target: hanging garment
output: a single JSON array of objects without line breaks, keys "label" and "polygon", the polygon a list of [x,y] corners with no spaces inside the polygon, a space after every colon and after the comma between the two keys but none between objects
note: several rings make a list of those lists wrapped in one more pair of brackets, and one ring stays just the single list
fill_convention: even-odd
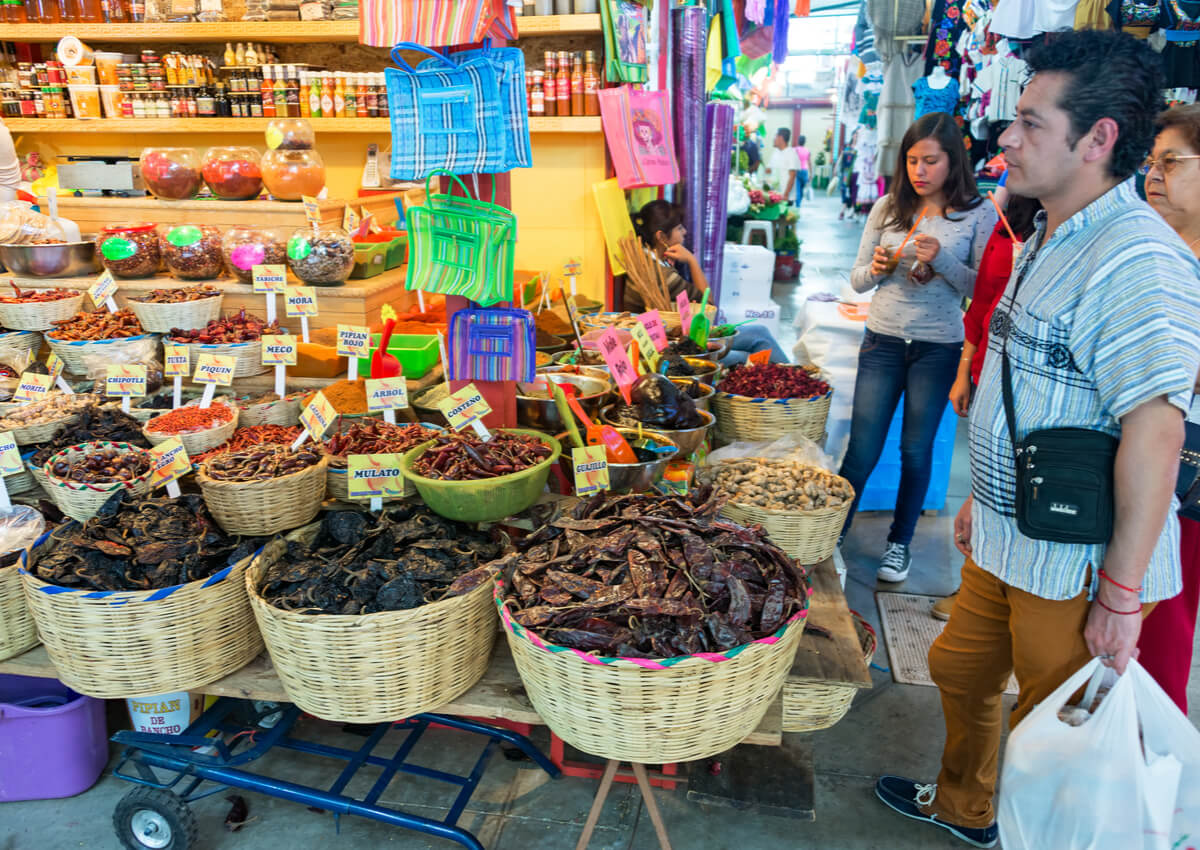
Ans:
[{"label": "hanging garment", "polygon": [[959,96],[959,85],[957,80],[949,79],[948,84],[939,89],[930,85],[927,77],[922,77],[913,86],[915,109],[914,118],[919,118],[924,115],[933,112],[942,112],[954,115],[957,109]]},{"label": "hanging garment", "polygon": [[1200,2],[1183,0],[1163,0],[1159,21],[1162,36],[1167,40],[1162,52],[1163,69],[1167,80],[1167,87],[1183,87],[1194,88],[1200,86]]},{"label": "hanging garment", "polygon": [[1113,27],[1113,22],[1105,8],[1107,0],[1080,0],[1076,9],[1074,21],[1074,29],[1078,30],[1089,29],[1107,30]]},{"label": "hanging garment", "polygon": [[925,76],[928,76],[936,65],[941,65],[952,77],[957,76],[962,60],[953,49],[963,31],[967,26],[962,10],[963,0],[935,0],[931,17],[930,30],[926,48]]},{"label": "hanging garment", "polygon": [[413,42],[429,47],[436,47],[478,43],[492,35],[513,41],[517,36],[515,10],[503,0],[456,0],[452,3],[441,0],[405,0],[399,3],[392,0],[360,0],[360,42],[370,46],[390,48],[401,42]]},{"label": "hanging garment", "polygon": [[914,45],[903,53],[895,54],[886,66],[883,87],[877,107],[880,173],[892,177],[901,140],[914,117],[914,103],[913,84],[920,79],[924,63],[919,49]]},{"label": "hanging garment", "polygon": [[1021,40],[1027,40],[1041,33],[1073,29],[1078,0],[1000,0],[993,14],[991,28],[993,33]]}]

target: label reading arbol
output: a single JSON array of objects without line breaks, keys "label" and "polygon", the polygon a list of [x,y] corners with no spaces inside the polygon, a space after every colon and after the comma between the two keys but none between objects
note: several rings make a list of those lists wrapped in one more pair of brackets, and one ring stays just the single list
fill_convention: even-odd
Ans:
[{"label": "label reading arbol", "polygon": [[260,294],[276,293],[282,291],[286,283],[286,266],[282,264],[257,264],[252,267],[253,292]]},{"label": "label reading arbol", "polygon": [[349,357],[367,357],[369,350],[371,338],[370,329],[364,326],[355,326],[338,324],[337,329],[337,355]]},{"label": "label reading arbol", "polygon": [[365,382],[367,397],[368,411],[379,411],[405,408],[409,407],[406,380],[400,376],[392,378],[368,379]]},{"label": "label reading arbol", "polygon": [[347,457],[347,487],[349,499],[398,498],[404,495],[404,479],[400,468],[401,454],[393,453],[383,454],[352,454]]},{"label": "label reading arbol", "polygon": [[285,312],[287,317],[300,317],[304,316],[313,317],[318,315],[317,304],[316,288],[296,286],[297,287],[285,287]]},{"label": "label reading arbol", "polygon": [[438,407],[454,430],[459,430],[480,420],[492,411],[480,392],[473,384],[469,384],[456,392],[449,395],[438,403]]},{"label": "label reading arbol", "polygon": [[21,375],[18,386],[11,399],[16,402],[27,403],[42,400],[55,380],[51,374],[41,374],[25,372]]},{"label": "label reading arbol", "polygon": [[281,335],[265,335],[261,337],[262,349],[262,364],[269,366],[294,366],[297,362],[297,346],[296,337],[290,334]]},{"label": "label reading arbol", "polygon": [[236,357],[232,356],[205,354],[201,354],[198,358],[193,378],[194,382],[228,386],[232,384],[236,362]]},{"label": "label reading arbol", "polygon": [[105,390],[107,397],[140,397],[146,395],[147,368],[143,365],[109,364],[106,368]]},{"label": "label reading arbol", "polygon": [[303,410],[300,415],[300,422],[311,438],[315,441],[320,441],[337,416],[337,411],[327,399],[322,392],[318,391],[312,401]]},{"label": "label reading arbol", "polygon": [[11,431],[0,432],[0,475],[6,476],[21,472],[24,468],[17,444]]},{"label": "label reading arbol", "polygon": [[189,373],[189,348],[184,344],[164,342],[164,377],[186,377]]},{"label": "label reading arbol", "polygon": [[585,496],[610,487],[610,477],[605,446],[601,445],[578,447],[572,449],[575,491],[578,496]]},{"label": "label reading arbol", "polygon": [[153,462],[150,481],[151,490],[177,480],[190,471],[191,464],[186,451],[179,437],[173,437],[147,450],[153,455]]}]

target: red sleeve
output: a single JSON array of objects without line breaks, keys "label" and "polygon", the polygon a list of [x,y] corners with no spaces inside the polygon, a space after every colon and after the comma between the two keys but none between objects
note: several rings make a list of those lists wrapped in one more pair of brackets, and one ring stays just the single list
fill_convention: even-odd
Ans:
[{"label": "red sleeve", "polygon": [[963,318],[966,341],[978,347],[984,338],[993,308],[1006,286],[1012,270],[1012,243],[1002,225],[998,223],[986,246],[980,262],[971,303]]}]

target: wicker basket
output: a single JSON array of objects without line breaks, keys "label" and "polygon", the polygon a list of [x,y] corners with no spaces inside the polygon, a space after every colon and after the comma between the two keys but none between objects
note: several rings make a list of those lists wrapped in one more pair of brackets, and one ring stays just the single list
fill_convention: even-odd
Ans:
[{"label": "wicker basket", "polygon": [[323,456],[316,465],[282,477],[259,481],[217,481],[207,476],[205,464],[201,464],[195,476],[209,511],[228,534],[268,535],[297,528],[311,521],[319,512],[326,488],[328,456]]},{"label": "wicker basket", "polygon": [[14,564],[0,569],[0,661],[16,656],[39,644],[36,627],[25,598],[18,566]]},{"label": "wicker basket", "polygon": [[[79,693],[102,699],[126,698],[187,690],[196,690],[243,667],[261,652],[263,645],[246,597],[243,573],[250,557],[209,577],[165,590],[118,592],[70,591],[44,582],[27,573],[21,574],[25,595],[39,633],[61,681]],[[32,548],[30,564],[58,540],[50,534]]]},{"label": "wicker basket", "polygon": [[80,291],[76,295],[51,301],[24,303],[0,303],[0,325],[11,330],[41,331],[53,328],[53,322],[69,319],[79,311],[85,295]]},{"label": "wicker basket", "polygon": [[124,362],[112,356],[126,347],[140,343],[145,340],[157,341],[155,334],[143,334],[130,337],[100,340],[72,341],[56,341],[51,334],[47,332],[45,339],[50,348],[63,361],[66,371],[78,375],[86,375],[87,371],[83,356],[113,357],[113,362]]},{"label": "wicker basket", "polygon": [[18,446],[31,445],[48,442],[53,439],[62,431],[78,422],[80,413],[72,413],[66,415],[61,419],[46,423],[12,428],[11,432]]},{"label": "wicker basket", "polygon": [[268,425],[293,426],[298,424],[301,410],[301,399],[307,394],[307,390],[287,394],[281,399],[249,405],[238,403],[240,426]]},{"label": "wicker basket", "polygon": [[0,355],[7,355],[15,352],[28,351],[37,352],[42,343],[42,335],[34,331],[14,331],[0,334]]},{"label": "wicker basket", "polygon": [[853,501],[853,496],[838,507],[822,508],[806,511],[788,511],[770,510],[748,505],[729,502],[722,507],[720,514],[742,525],[760,524],[771,541],[800,563],[807,566],[816,565],[833,554]]},{"label": "wicker basket", "polygon": [[[822,440],[833,394],[832,386],[825,394],[807,399],[754,398],[722,392],[719,387],[711,402],[711,408],[717,419],[717,435],[726,442],[749,441],[754,442],[771,441],[790,434],[798,434],[814,441]],[[817,370],[810,367],[796,366],[792,368],[804,368],[814,374]]]},{"label": "wicker basket", "polygon": [[[783,714],[782,731],[787,732],[806,732],[822,730],[834,726],[849,710],[858,689],[854,687],[792,681],[788,679],[783,685]],[[877,647],[877,637],[875,631],[858,612],[850,610],[867,664],[871,663]]]},{"label": "wicker basket", "polygon": [[210,321],[220,318],[220,312],[224,294],[219,292],[214,295],[189,301],[170,303],[142,302],[135,299],[128,299],[128,307],[134,312],[144,329],[149,332],[166,334],[177,328],[187,330],[206,327]]},{"label": "wicker basket", "polygon": [[55,454],[44,464],[43,469],[47,482],[45,486],[55,503],[63,513],[80,522],[92,518],[113,494],[126,489],[136,496],[144,495],[149,492],[152,467],[140,476],[128,482],[108,484],[92,484],[66,481],[54,475],[51,471],[54,463],[65,460],[69,462],[85,458],[94,451],[106,448],[114,448],[123,451],[145,453],[144,449],[120,442],[90,441],[69,447]]},{"label": "wicker basket", "polygon": [[[348,497],[348,471],[345,458],[331,458],[327,471],[327,483],[326,490],[328,498],[352,504],[361,504],[364,500],[353,500]],[[416,488],[412,481],[404,478],[402,495],[398,497],[383,497],[382,502],[391,502],[406,498],[410,498],[418,495]]]},{"label": "wicker basket", "polygon": [[230,356],[235,357],[234,378],[247,377],[266,373],[274,367],[262,365],[262,344],[260,339],[247,342],[226,344],[213,344],[183,343],[189,351],[189,363],[196,364],[200,355],[209,355]]},{"label": "wicker basket", "polygon": [[494,588],[495,599],[518,671],[531,703],[553,732],[579,750],[602,758],[644,763],[690,761],[715,755],[740,743],[755,730],[778,693],[791,666],[806,620],[807,608],[771,636],[727,652],[676,658],[665,662],[604,658],[548,643],[514,621],[503,603],[503,586],[497,581]]},{"label": "wicker basket", "polygon": [[[149,431],[150,420],[141,430],[153,447],[175,437],[179,437],[187,454],[191,457],[218,446],[230,439],[239,424],[239,410],[226,400],[225,404],[233,410],[233,417],[225,424],[198,432],[179,434],[166,434]],[[161,415],[171,411],[157,411],[157,415]]]},{"label": "wicker basket", "polygon": [[[329,721],[360,723],[391,721],[438,709],[470,689],[487,670],[497,632],[490,581],[464,595],[401,611],[389,611],[363,615],[301,614],[272,607],[256,592],[261,571],[278,558],[287,545],[280,540],[268,544],[246,573],[245,584],[261,632],[288,699],[307,712]],[[297,539],[312,538],[319,526],[315,524],[296,533]]]},{"label": "wicker basket", "polygon": [[16,495],[28,492],[39,486],[27,462],[35,452],[31,451],[22,454],[23,467],[22,471],[4,477],[4,482],[6,489],[10,495]]}]

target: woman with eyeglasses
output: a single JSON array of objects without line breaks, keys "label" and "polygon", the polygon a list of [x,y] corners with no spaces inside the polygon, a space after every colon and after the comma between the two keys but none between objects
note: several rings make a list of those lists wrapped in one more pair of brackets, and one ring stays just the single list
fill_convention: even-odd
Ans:
[{"label": "woman with eyeglasses", "polygon": [[[1200,259],[1200,104],[1168,109],[1158,117],[1155,145],[1140,172],[1144,174],[1147,200]],[[1200,595],[1200,522],[1180,517],[1183,588],[1180,594],[1157,605],[1144,622],[1138,645],[1140,652],[1138,659],[1186,715],[1187,711],[1187,690]],[[1187,420],[1200,423],[1200,402],[1194,400]]]}]

